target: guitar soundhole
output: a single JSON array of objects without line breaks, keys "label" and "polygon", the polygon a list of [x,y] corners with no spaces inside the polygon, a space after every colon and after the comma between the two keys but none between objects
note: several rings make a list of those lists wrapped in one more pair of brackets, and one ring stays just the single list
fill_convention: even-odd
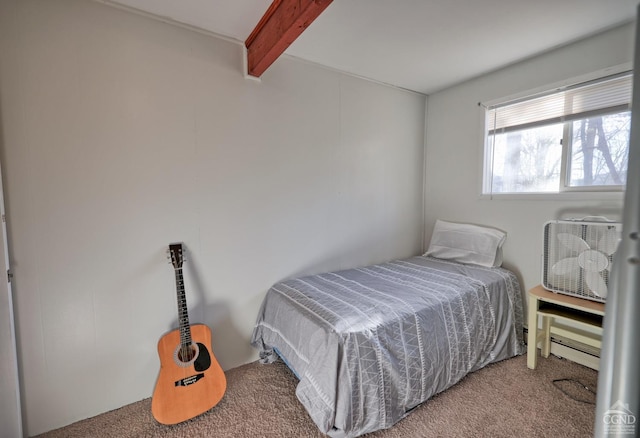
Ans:
[{"label": "guitar soundhole", "polygon": [[198,345],[196,343],[192,343],[189,347],[185,347],[179,344],[174,353],[174,361],[180,366],[186,367],[192,365],[197,357],[198,357],[199,351]]},{"label": "guitar soundhole", "polygon": [[180,349],[178,353],[178,359],[183,362],[189,362],[194,359],[195,355],[195,349],[192,347],[188,347],[190,348]]}]

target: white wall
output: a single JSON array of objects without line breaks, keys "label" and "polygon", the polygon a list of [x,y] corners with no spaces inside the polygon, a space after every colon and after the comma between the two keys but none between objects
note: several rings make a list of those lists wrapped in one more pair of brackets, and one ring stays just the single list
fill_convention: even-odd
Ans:
[{"label": "white wall", "polygon": [[365,264],[417,254],[422,249],[423,173],[425,97],[348,76],[285,57],[276,62],[259,83],[243,79],[241,45],[84,0],[1,0],[0,5],[0,104],[2,127],[1,145],[16,300],[18,338],[27,434],[37,434],[151,396],[159,365],[155,342],[177,323],[173,270],[164,258],[167,243],[184,240],[189,252],[184,274],[192,322],[206,322],[212,328],[214,355],[226,370],[257,358],[248,342],[260,302],[271,284],[286,277]]},{"label": "white wall", "polygon": [[514,270],[520,276],[525,291],[541,282],[542,229],[547,220],[588,215],[602,215],[620,220],[622,205],[622,195],[608,197],[599,195],[583,197],[557,196],[553,199],[519,200],[484,199],[480,197],[483,150],[483,117],[477,102],[488,102],[632,61],[633,42],[634,38],[633,25],[626,25],[472,80],[429,96],[426,141],[425,242],[429,241],[435,220],[440,219],[494,226],[509,233],[504,249],[505,266]]}]

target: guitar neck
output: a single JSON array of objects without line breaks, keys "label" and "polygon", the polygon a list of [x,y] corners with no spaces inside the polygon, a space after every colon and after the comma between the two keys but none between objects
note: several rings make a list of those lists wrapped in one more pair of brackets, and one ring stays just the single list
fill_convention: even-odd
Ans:
[{"label": "guitar neck", "polygon": [[177,298],[179,322],[180,337],[181,345],[184,347],[190,346],[192,342],[190,326],[186,298],[182,268],[175,268],[175,277],[177,294]]}]

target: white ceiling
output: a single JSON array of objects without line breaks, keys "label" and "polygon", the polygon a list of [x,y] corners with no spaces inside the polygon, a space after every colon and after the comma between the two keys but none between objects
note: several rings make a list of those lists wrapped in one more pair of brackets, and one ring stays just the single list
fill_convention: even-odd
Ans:
[{"label": "white ceiling", "polygon": [[[639,0],[335,0],[289,48],[287,54],[356,75],[427,94],[565,44],[633,20]],[[106,3],[117,3],[222,35],[241,42],[246,39],[271,3],[265,0],[101,0]]]}]

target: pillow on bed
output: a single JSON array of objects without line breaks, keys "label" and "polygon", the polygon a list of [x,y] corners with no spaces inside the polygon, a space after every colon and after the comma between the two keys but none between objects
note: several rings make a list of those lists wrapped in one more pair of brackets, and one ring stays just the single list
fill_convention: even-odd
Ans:
[{"label": "pillow on bed", "polygon": [[502,246],[506,238],[506,233],[495,229],[475,225],[454,223],[437,220],[434,229],[428,250],[424,255],[452,261],[489,267],[497,267],[502,265]]}]

